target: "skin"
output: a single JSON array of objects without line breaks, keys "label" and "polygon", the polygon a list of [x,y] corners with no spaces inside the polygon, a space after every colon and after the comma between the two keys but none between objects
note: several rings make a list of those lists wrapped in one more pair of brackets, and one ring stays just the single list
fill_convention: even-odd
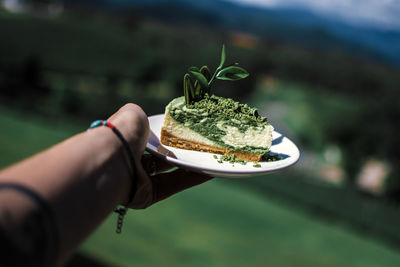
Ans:
[{"label": "skin", "polygon": [[[11,182],[23,185],[38,193],[53,209],[58,230],[59,240],[59,248],[57,265],[62,264],[78,246],[113,210],[118,205],[127,203],[131,187],[131,170],[126,153],[120,141],[109,127],[98,127],[87,132],[83,132],[21,162],[15,164],[5,169],[0,172],[0,182]],[[115,125],[128,142],[132,150],[137,171],[138,186],[134,200],[128,206],[134,209],[143,209],[178,192],[212,179],[203,175],[178,169],[172,172],[161,173],[173,167],[160,159],[147,155],[143,155],[150,131],[147,116],[139,106],[134,104],[126,104],[107,120]],[[7,210],[13,223],[2,222],[0,217],[0,225],[7,230],[18,231],[18,225],[22,224],[30,211],[34,206],[31,202],[15,193],[0,194],[0,212]]]}]

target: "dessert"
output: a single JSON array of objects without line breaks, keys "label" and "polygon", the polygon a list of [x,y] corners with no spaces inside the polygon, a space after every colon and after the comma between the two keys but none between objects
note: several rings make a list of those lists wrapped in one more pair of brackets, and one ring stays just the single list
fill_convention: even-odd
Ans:
[{"label": "dessert", "polygon": [[166,107],[164,122],[161,132],[161,144],[179,148],[213,153],[225,155],[234,155],[238,158],[249,161],[259,161],[268,153],[272,143],[272,137],[273,127],[268,123],[266,118],[259,115],[256,109],[228,98],[211,95],[209,87],[213,79],[230,80],[242,79],[248,76],[248,72],[236,65],[223,68],[225,57],[225,50],[223,46],[220,65],[212,77],[209,73],[208,69],[205,65],[201,69],[191,68],[184,78],[184,96],[173,99]]}]

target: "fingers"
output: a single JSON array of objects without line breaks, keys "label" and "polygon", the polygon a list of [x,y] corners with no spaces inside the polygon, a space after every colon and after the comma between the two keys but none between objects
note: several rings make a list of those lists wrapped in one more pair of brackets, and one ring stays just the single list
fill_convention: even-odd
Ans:
[{"label": "fingers", "polygon": [[111,115],[108,119],[109,120],[114,120],[123,114],[128,113],[135,113],[142,117],[147,117],[142,108],[136,104],[132,103],[128,103],[121,107],[120,107],[118,111]]},{"label": "fingers", "polygon": [[166,161],[161,158],[156,157],[150,154],[142,155],[141,161],[142,165],[138,166],[138,187],[134,201],[129,206],[130,208],[139,209],[143,209],[176,193],[209,180],[213,178],[206,175],[187,171],[180,169],[167,173],[161,173],[174,167]]},{"label": "fingers", "polygon": [[155,203],[154,196],[153,182],[152,179],[153,175],[163,172],[170,169],[174,167],[164,160],[161,159],[150,154],[142,155],[140,162],[137,166],[137,188],[134,200],[129,204],[129,207],[135,209],[144,209],[151,205],[151,204]]},{"label": "fingers", "polygon": [[180,169],[169,173],[161,174],[156,175],[152,177],[153,185],[153,203],[160,201],[174,194],[189,188],[203,183],[213,178],[212,177],[202,174],[187,171]]},{"label": "fingers", "polygon": [[149,154],[144,154],[141,159],[143,167],[149,176],[152,176],[156,174],[164,172],[174,167],[175,166],[168,163],[168,162],[160,158],[153,156]]}]

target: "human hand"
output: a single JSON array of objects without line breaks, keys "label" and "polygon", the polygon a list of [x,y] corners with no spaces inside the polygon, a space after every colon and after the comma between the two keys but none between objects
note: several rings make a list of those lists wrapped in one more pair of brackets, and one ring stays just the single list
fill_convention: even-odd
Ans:
[{"label": "human hand", "polygon": [[212,179],[211,177],[201,174],[179,169],[166,173],[162,173],[174,167],[162,159],[149,154],[143,155],[149,135],[150,130],[147,116],[143,110],[137,105],[133,104],[126,104],[107,120],[112,123],[118,128],[130,145],[134,158],[136,166],[137,182],[137,188],[135,196],[133,200],[128,207],[136,209],[143,209],[174,194]]},{"label": "human hand", "polygon": [[152,205],[153,204],[169,197],[177,193],[210,180],[212,177],[202,174],[184,170],[180,168],[170,172],[165,172],[174,167],[162,159],[149,154],[142,156],[142,164],[138,169],[139,183],[142,187],[138,186],[137,192],[133,202],[128,206],[131,208],[138,209],[142,209]]}]

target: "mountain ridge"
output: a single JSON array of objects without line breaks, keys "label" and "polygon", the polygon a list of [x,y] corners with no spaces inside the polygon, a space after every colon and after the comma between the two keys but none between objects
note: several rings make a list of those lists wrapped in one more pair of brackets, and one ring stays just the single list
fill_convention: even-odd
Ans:
[{"label": "mountain ridge", "polygon": [[[95,5],[99,8],[110,9],[117,12],[128,13],[132,11],[143,16],[163,20],[177,24],[199,24],[204,26],[217,28],[222,30],[246,32],[263,37],[301,45],[310,48],[342,50],[356,56],[370,59],[400,68],[400,31],[378,29],[371,27],[354,26],[330,17],[323,17],[308,10],[296,8],[268,8],[245,5],[228,1],[221,1],[205,0],[201,1],[175,0],[168,1],[162,0],[151,0],[147,1],[133,0],[101,0],[101,2],[93,0],[82,0],[81,4]],[[71,0],[67,3],[78,3],[78,0]]]}]

